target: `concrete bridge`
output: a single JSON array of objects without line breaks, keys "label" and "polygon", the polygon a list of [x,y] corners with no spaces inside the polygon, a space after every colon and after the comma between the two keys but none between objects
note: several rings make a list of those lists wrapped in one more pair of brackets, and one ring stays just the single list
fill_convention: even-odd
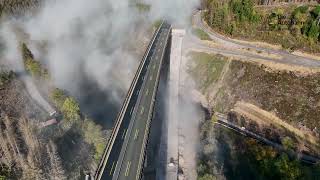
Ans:
[{"label": "concrete bridge", "polygon": [[154,35],[150,43],[138,68],[128,92],[117,118],[110,138],[106,147],[102,158],[93,179],[100,180],[128,180],[141,179],[144,166],[146,150],[146,146],[148,139],[155,104],[155,100],[159,83],[161,69],[163,65],[165,54],[170,41],[171,25],[165,22],[163,22]]}]

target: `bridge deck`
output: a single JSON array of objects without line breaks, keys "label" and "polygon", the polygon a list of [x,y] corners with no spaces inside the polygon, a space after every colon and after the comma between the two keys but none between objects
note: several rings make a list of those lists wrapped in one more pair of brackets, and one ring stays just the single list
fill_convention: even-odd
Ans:
[{"label": "bridge deck", "polygon": [[138,76],[134,80],[131,91],[129,89],[127,105],[123,107],[117,120],[116,125],[109,143],[96,175],[94,179],[101,179],[105,180],[114,179],[139,179],[143,168],[144,157],[146,144],[148,137],[149,127],[152,116],[155,98],[158,86],[163,59],[171,28],[169,24],[163,23],[155,35],[146,53],[142,63],[139,67],[137,72]]}]

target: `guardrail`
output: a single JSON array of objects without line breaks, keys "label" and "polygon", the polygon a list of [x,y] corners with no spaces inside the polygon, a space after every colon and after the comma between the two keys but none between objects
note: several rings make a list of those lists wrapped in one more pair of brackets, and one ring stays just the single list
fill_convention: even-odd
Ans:
[{"label": "guardrail", "polygon": [[130,100],[131,97],[133,93],[142,70],[145,64],[147,58],[156,38],[159,33],[159,32],[163,25],[163,21],[157,30],[154,34],[147,48],[147,50],[143,56],[143,58],[139,65],[136,73],[128,91],[119,113],[118,113],[115,124],[109,139],[103,155],[101,159],[98,167],[95,174],[94,179],[96,180],[100,180],[107,162],[108,158],[110,154],[117,135],[120,127],[127,108],[129,104]]}]

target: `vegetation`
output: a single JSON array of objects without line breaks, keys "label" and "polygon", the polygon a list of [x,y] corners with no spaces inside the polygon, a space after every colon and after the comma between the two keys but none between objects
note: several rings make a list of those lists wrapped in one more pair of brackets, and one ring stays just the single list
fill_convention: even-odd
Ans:
[{"label": "vegetation", "polygon": [[10,82],[10,81],[14,75],[13,72],[1,72],[0,75],[0,88],[1,88],[6,85],[6,84]]},{"label": "vegetation", "polygon": [[[298,122],[302,123],[312,130],[316,127],[318,130],[320,127],[320,123],[317,121],[320,111],[317,107],[320,100],[319,90],[320,82],[319,80],[320,74],[318,73],[307,75],[303,75],[292,72],[282,71],[270,72],[266,66],[245,62],[233,61],[230,66],[230,70],[227,75],[227,79],[225,85],[228,91],[223,98],[228,100],[227,104],[233,103],[240,100],[253,102],[256,104],[261,104],[261,108],[268,111],[276,112],[276,115],[282,119],[287,121],[292,124],[298,124]],[[232,100],[228,98],[228,94],[237,95],[237,97]]]},{"label": "vegetation", "polygon": [[218,127],[220,126],[214,127],[210,120],[206,120],[200,127],[201,149],[200,147],[201,152],[199,155],[198,170],[197,168],[199,179],[217,179],[221,178],[232,179],[260,179],[264,180],[271,179],[286,179],[290,180],[301,179],[314,179],[320,175],[320,166],[307,166],[294,159],[289,158],[286,154],[277,152],[274,148],[260,144],[256,140],[236,134],[234,132]]},{"label": "vegetation", "polygon": [[202,29],[196,28],[194,30],[193,28],[193,33],[199,38],[202,40],[212,40],[208,34],[204,31]]},{"label": "vegetation", "polygon": [[320,51],[320,43],[319,39],[320,27],[320,13],[319,15],[320,6],[298,6],[280,7],[264,9],[262,8],[255,8],[255,0],[228,0],[224,1],[214,0],[206,0],[205,6],[207,10],[204,14],[204,18],[211,27],[221,32],[235,37],[266,41],[266,42],[278,44],[282,45],[284,48],[293,50],[298,49],[316,53]]},{"label": "vegetation", "polygon": [[[51,178],[56,179],[65,179],[65,173],[62,167],[61,161],[57,153],[55,145],[50,141],[46,141],[43,139],[39,138],[39,132],[34,124],[27,119],[23,119],[23,118],[16,120],[5,115],[0,118],[1,125],[0,138],[0,145],[2,153],[1,162],[1,167],[6,167],[6,171],[5,176],[10,179],[19,177],[22,179],[47,179]],[[48,165],[44,165],[45,161]]]},{"label": "vegetation", "polygon": [[79,105],[75,100],[74,98],[70,97],[68,97],[64,102],[61,108],[61,110],[63,113],[66,119],[70,121],[76,121],[80,119],[80,109]]},{"label": "vegetation", "polygon": [[151,5],[139,2],[138,2],[135,4],[137,9],[138,9],[139,12],[149,12],[151,8]]},{"label": "vegetation", "polygon": [[188,72],[196,79],[197,85],[202,91],[206,90],[210,85],[218,80],[220,76],[224,66],[227,62],[225,57],[221,56],[210,55],[210,54],[198,52],[192,52],[190,55],[192,59],[193,65],[190,66]]},{"label": "vegetation", "polygon": [[214,176],[210,174],[206,174],[197,178],[199,179],[197,180],[215,180],[218,179]]},{"label": "vegetation", "polygon": [[95,149],[94,159],[97,161],[99,161],[102,156],[106,144],[106,140],[105,136],[102,132],[102,127],[99,125],[95,124],[92,120],[86,119],[85,119],[82,126],[84,135],[84,139],[87,143],[92,144],[94,145]]},{"label": "vegetation", "polygon": [[5,15],[21,15],[28,11],[29,11],[39,6],[41,0],[4,0],[0,1],[0,17],[4,16]]},{"label": "vegetation", "polygon": [[42,77],[46,79],[49,79],[49,75],[47,70],[41,66],[40,62],[35,60],[33,55],[31,51],[30,51],[25,43],[22,43],[22,54],[24,62],[25,67],[28,72],[34,77],[37,78]]},{"label": "vegetation", "polygon": [[97,162],[101,157],[104,151],[106,140],[107,134],[103,133],[102,128],[101,126],[96,124],[94,121],[87,118],[83,119],[81,113],[80,107],[77,101],[73,98],[67,95],[63,90],[56,88],[51,92],[51,96],[50,96],[53,101],[58,109],[63,113],[64,118],[62,123],[69,127],[74,125],[78,128],[81,133],[83,137],[85,142],[94,146],[94,153],[93,157]]},{"label": "vegetation", "polygon": [[51,98],[56,106],[59,108],[57,109],[61,109],[64,103],[66,98],[67,98],[67,96],[64,91],[58,88],[55,88],[51,93]]}]

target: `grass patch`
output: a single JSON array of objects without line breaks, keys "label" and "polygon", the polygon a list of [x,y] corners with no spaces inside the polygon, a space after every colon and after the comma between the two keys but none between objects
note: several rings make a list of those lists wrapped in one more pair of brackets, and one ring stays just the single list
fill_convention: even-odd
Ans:
[{"label": "grass patch", "polygon": [[208,34],[204,31],[203,30],[198,28],[194,28],[193,31],[193,32],[196,36],[202,40],[212,40]]},{"label": "grass patch", "polygon": [[194,78],[197,83],[198,88],[202,90],[202,91],[208,88],[211,84],[216,82],[219,78],[222,72],[223,68],[227,61],[226,60],[227,58],[220,55],[213,55],[205,53],[199,52],[191,52],[190,55],[194,64],[189,68],[189,72]]}]

